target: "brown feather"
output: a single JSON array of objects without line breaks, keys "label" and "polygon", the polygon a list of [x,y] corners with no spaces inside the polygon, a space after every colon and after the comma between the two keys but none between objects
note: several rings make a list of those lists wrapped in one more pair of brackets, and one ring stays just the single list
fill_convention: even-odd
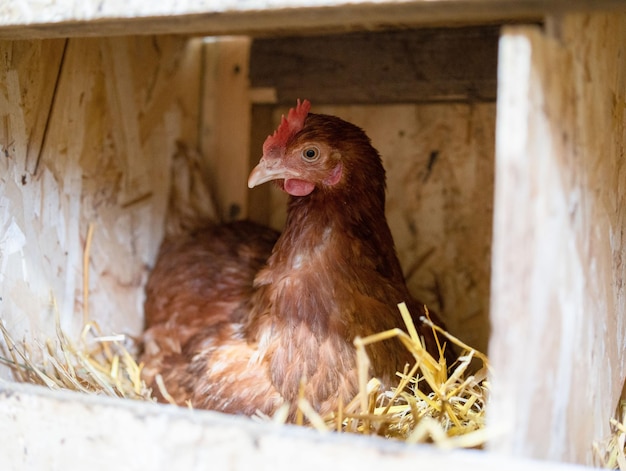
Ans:
[{"label": "brown feather", "polygon": [[[282,148],[263,158],[273,173],[278,165],[285,169],[285,178],[277,182],[286,189],[286,178],[297,178],[296,191],[315,186],[311,194],[290,197],[286,227],[277,240],[274,232],[247,222],[213,227],[164,244],[147,287],[145,348],[146,378],[151,382],[160,373],[170,394],[181,404],[188,400],[196,407],[250,415],[259,410],[270,415],[284,402],[291,404],[290,417],[293,421],[301,382],[306,380],[305,397],[322,415],[336,409],[338,402],[348,403],[358,390],[354,339],[404,325],[396,304],[406,302],[416,318],[425,312],[422,305],[410,297],[385,217],[385,173],[379,156],[362,129],[333,116],[308,114],[302,129],[290,138]],[[368,349],[373,373],[389,386],[397,383],[396,373],[414,360],[397,339],[372,344]],[[432,355],[439,357],[431,330],[415,322]],[[309,162],[301,151],[312,147],[319,151],[319,158]]]}]

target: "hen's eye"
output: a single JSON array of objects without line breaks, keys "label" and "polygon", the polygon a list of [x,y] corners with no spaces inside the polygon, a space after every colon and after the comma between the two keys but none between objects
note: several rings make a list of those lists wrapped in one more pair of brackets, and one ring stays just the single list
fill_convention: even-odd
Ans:
[{"label": "hen's eye", "polygon": [[312,162],[318,159],[320,155],[320,151],[317,147],[311,146],[313,147],[308,147],[303,150],[302,152],[302,156],[305,161]]}]

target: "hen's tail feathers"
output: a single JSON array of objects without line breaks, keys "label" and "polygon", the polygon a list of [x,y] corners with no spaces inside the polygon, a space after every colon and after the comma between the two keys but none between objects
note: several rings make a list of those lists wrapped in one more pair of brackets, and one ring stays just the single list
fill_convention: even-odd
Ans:
[{"label": "hen's tail feathers", "polygon": [[177,150],[172,159],[170,192],[167,212],[166,216],[165,233],[166,238],[174,237],[191,232],[200,227],[204,226],[209,222],[219,222],[215,203],[201,164],[202,156],[196,151],[178,140]]}]

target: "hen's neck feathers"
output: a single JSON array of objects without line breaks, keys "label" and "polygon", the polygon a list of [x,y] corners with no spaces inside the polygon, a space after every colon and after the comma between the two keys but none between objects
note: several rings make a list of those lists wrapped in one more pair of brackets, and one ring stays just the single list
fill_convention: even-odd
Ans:
[{"label": "hen's neck feathers", "polygon": [[341,318],[348,310],[341,304],[353,306],[350,291],[367,291],[370,285],[379,285],[383,282],[395,286],[403,295],[408,295],[400,265],[396,255],[392,236],[385,218],[385,173],[378,153],[371,145],[366,135],[356,126],[341,127],[334,122],[332,128],[310,129],[310,141],[325,139],[341,153],[345,180],[335,187],[327,188],[320,187],[308,196],[289,198],[286,226],[275,246],[266,268],[257,275],[256,285],[262,289],[270,310],[290,323],[307,322],[312,331],[324,336],[330,326],[340,329],[345,320]]},{"label": "hen's neck feathers", "polygon": [[[369,261],[376,261],[376,269],[385,276],[392,279],[402,277],[399,264],[396,257],[393,239],[387,224],[384,211],[385,201],[384,175],[373,175],[368,167],[356,168],[347,167],[345,171],[351,179],[357,172],[370,177],[368,182],[358,183],[352,179],[351,184],[339,189],[330,191],[316,190],[308,198],[291,197],[288,206],[286,226],[275,247],[275,252],[281,254],[299,253],[304,254],[314,249],[325,252],[328,256],[327,264],[333,265],[346,263],[357,266],[365,260],[354,259],[355,251],[360,251],[363,257],[367,257]],[[376,153],[372,147],[370,152]]]}]

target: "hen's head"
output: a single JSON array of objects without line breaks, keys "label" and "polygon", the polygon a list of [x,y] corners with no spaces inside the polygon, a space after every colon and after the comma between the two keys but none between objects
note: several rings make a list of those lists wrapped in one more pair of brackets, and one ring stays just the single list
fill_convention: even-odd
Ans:
[{"label": "hen's head", "polygon": [[384,192],[385,179],[384,170],[377,151],[371,146],[369,138],[360,128],[341,119],[333,116],[309,113],[310,103],[307,99],[302,102],[298,101],[298,105],[290,110],[287,117],[283,116],[280,125],[273,135],[268,136],[263,146],[263,155],[259,163],[250,174],[248,182],[249,189],[274,179],[289,195],[300,197],[309,195],[316,191],[331,192],[349,188],[353,190],[358,188]]}]

